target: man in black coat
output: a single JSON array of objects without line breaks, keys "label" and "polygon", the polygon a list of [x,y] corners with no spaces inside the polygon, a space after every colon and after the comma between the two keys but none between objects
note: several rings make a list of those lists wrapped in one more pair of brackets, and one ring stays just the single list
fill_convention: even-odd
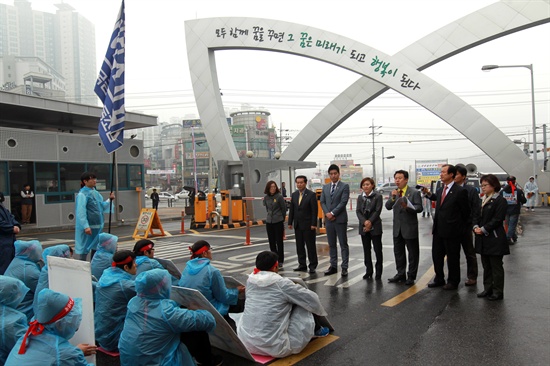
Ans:
[{"label": "man in black coat", "polygon": [[291,231],[294,227],[298,260],[299,264],[295,271],[306,271],[308,267],[306,265],[306,248],[309,261],[309,273],[314,273],[318,264],[318,260],[316,248],[316,236],[318,209],[318,205],[315,193],[306,188],[307,180],[306,176],[300,175],[295,178],[297,190],[291,194],[290,209],[288,219],[288,227]]},{"label": "man in black coat", "polygon": [[478,190],[474,186],[467,184],[467,169],[462,165],[456,165],[457,172],[454,181],[457,184],[463,187],[468,192],[468,201],[471,213],[466,222],[461,242],[463,251],[466,258],[467,268],[467,279],[465,283],[466,286],[472,286],[477,283],[478,269],[477,257],[473,242],[473,223],[478,221],[477,219],[481,212],[481,201]]},{"label": "man in black coat", "polygon": [[[430,192],[427,188],[422,189],[426,196],[432,201],[436,201],[436,209],[433,221],[433,228],[432,257],[434,265],[435,277],[433,281],[427,285],[431,288],[442,286],[446,290],[453,290],[457,289],[460,282],[460,256],[461,240],[466,224],[470,215],[470,207],[468,203],[468,196],[467,191],[457,184],[453,183],[456,175],[456,167],[449,164],[444,164],[441,169],[440,176],[443,186],[437,190],[435,194]],[[445,255],[447,258],[448,274],[447,283],[445,283],[444,268]]]},{"label": "man in black coat", "polygon": [[12,214],[3,206],[4,196],[2,192],[0,192],[0,275],[3,275],[5,271],[15,256],[15,246],[14,248],[15,235],[20,232],[21,225],[17,222]]},{"label": "man in black coat", "polygon": [[152,192],[150,197],[152,201],[152,208],[158,210],[158,207],[160,199],[159,195],[156,189],[153,189],[153,192]]}]

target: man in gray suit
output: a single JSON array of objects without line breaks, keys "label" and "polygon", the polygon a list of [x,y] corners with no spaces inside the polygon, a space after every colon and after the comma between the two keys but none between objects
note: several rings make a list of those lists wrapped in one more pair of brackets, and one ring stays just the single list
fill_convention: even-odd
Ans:
[{"label": "man in gray suit", "polygon": [[337,239],[340,243],[342,259],[341,269],[342,268],[341,276],[348,276],[349,249],[347,239],[347,224],[348,218],[346,208],[350,192],[349,185],[340,181],[340,171],[337,165],[333,164],[329,166],[328,172],[331,183],[324,185],[322,191],[320,200],[322,209],[325,216],[325,223],[327,238],[329,244],[330,266],[324,274],[329,275],[337,273],[338,256],[336,243]]},{"label": "man in gray suit", "polygon": [[[397,189],[393,190],[385,205],[388,210],[393,210],[393,230],[394,252],[397,274],[388,280],[390,283],[403,282],[407,285],[414,285],[418,271],[419,257],[418,221],[417,214],[423,211],[422,201],[420,192],[414,188],[408,186],[409,173],[403,170],[399,170],[394,173],[394,180],[397,185]],[[405,248],[407,249],[409,260],[409,270],[405,274],[407,262]]]}]

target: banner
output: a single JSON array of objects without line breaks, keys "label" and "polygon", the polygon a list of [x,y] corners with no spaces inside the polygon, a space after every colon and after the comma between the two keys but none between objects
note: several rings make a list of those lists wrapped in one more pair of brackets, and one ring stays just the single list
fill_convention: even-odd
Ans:
[{"label": "banner", "polygon": [[124,98],[125,50],[125,14],[124,1],[122,1],[121,7],[101,69],[94,90],[102,102],[104,106],[98,129],[99,136],[107,152],[110,153],[120,148],[123,144],[123,136],[125,115]]},{"label": "banner", "polygon": [[[440,175],[441,167],[449,161],[446,160],[415,160],[416,172],[416,184],[425,186],[429,187],[432,181],[440,181]],[[410,181],[414,181],[411,178]]]}]

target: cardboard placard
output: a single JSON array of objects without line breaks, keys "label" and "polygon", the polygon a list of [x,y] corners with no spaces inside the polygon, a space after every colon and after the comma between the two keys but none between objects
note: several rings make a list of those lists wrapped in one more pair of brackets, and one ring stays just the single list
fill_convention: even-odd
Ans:
[{"label": "cardboard placard", "polygon": [[[142,239],[155,236],[166,236],[161,223],[156,209],[148,208],[142,208],[134,231],[133,238],[136,240]],[[160,230],[160,233],[153,232],[153,228],[154,229]]]}]

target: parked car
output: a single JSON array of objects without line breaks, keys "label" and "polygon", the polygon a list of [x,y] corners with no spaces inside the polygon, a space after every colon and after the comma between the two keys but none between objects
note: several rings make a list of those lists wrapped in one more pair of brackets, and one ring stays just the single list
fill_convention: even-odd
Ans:
[{"label": "parked car", "polygon": [[168,192],[161,192],[160,191],[159,196],[160,201],[177,200],[178,200],[178,197]]},{"label": "parked car", "polygon": [[179,199],[185,199],[189,197],[189,191],[185,190],[183,190],[175,194],[175,198],[176,197]]},{"label": "parked car", "polygon": [[392,190],[397,189],[397,184],[392,182],[393,183],[384,183],[375,188],[375,191],[383,195],[390,193]]}]

